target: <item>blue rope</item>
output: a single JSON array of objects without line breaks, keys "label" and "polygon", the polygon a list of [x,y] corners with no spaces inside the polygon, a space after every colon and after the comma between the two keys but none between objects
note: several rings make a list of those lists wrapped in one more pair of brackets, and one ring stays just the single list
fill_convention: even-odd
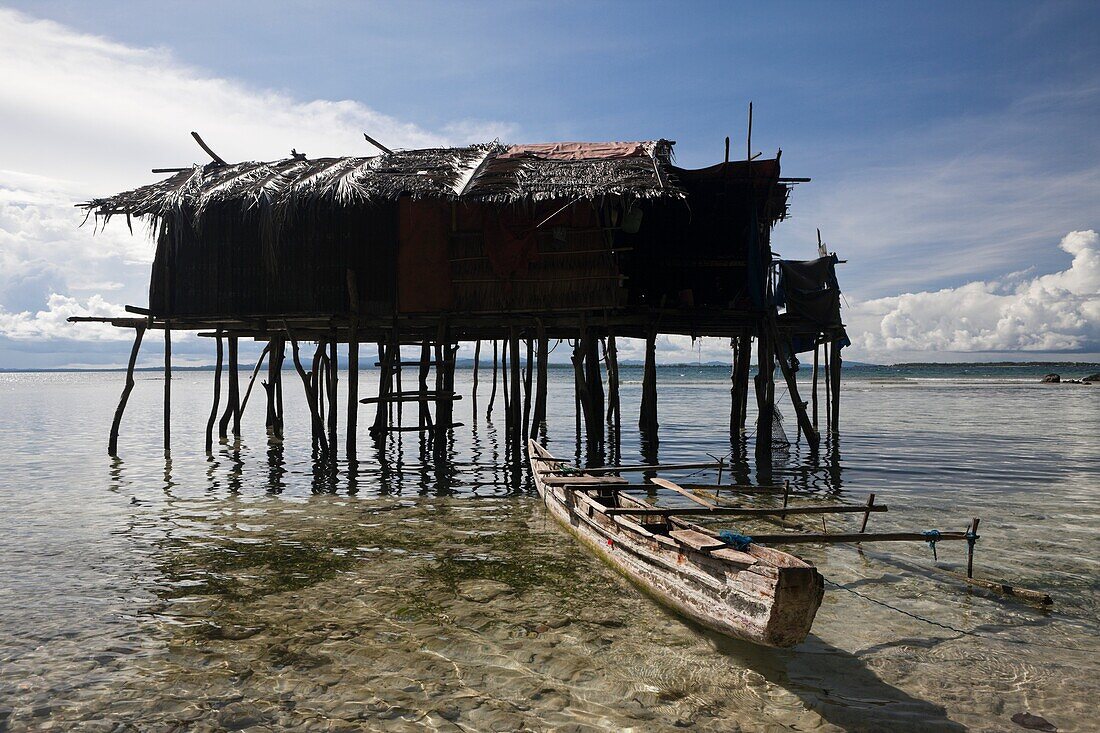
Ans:
[{"label": "blue rope", "polygon": [[929,547],[930,547],[933,553],[934,561],[938,561],[938,558],[936,548],[936,543],[941,537],[941,533],[937,530],[936,529],[925,531],[921,534],[927,539]]},{"label": "blue rope", "polygon": [[718,534],[719,539],[733,546],[733,548],[739,551],[745,551],[753,541],[751,536],[744,535],[728,530],[721,530]]}]

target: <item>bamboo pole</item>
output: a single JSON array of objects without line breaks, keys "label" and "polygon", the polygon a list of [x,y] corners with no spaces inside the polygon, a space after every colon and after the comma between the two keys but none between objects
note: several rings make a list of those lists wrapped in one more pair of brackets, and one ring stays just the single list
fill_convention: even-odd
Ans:
[{"label": "bamboo pole", "polygon": [[164,449],[166,453],[170,451],[171,395],[171,382],[172,378],[171,363],[172,349],[170,328],[166,325],[164,332],[164,401],[163,410],[164,414],[163,437]]},{"label": "bamboo pole", "polygon": [[138,325],[135,329],[135,338],[129,359],[124,387],[113,419],[109,437],[108,456],[117,457],[117,443],[121,422],[127,402],[135,384],[134,373],[137,357],[146,327]]},{"label": "bamboo pole", "polygon": [[207,454],[212,453],[213,439],[213,431],[217,416],[220,399],[222,370],[223,364],[223,345],[221,329],[217,329],[216,338],[216,359],[213,390],[213,401],[205,432],[205,447]]}]

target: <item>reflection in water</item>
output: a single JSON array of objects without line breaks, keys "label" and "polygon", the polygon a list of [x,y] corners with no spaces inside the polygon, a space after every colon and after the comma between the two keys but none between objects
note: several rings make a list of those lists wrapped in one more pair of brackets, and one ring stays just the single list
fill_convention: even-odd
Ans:
[{"label": "reflection in water", "polygon": [[[810,640],[793,651],[761,649],[711,635],[660,609],[581,549],[545,515],[524,470],[506,459],[497,413],[456,415],[468,427],[443,435],[397,431],[378,443],[363,438],[358,462],[320,463],[312,453],[304,405],[287,400],[285,442],[267,435],[260,410],[246,416],[242,437],[202,453],[210,375],[182,373],[175,383],[175,452],[167,458],[145,438],[159,435],[159,391],[140,378],[122,433],[122,459],[108,461],[102,448],[117,394],[116,375],[8,375],[37,387],[0,392],[0,655],[0,728],[103,727],[94,721],[142,720],[148,727],[496,729],[779,730],[1008,730],[1012,714],[1030,709],[1069,731],[1089,729],[1098,676],[1093,646],[1100,603],[1095,557],[1100,533],[1095,436],[1100,430],[1096,393],[1053,391],[1034,385],[851,382],[846,388],[843,446],[831,438],[815,454],[800,443],[765,467],[752,463],[752,444],[728,440],[728,374],[723,370],[661,370],[660,443],[633,430],[640,389],[635,367],[621,367],[625,431],[610,431],[603,451],[590,452],[574,429],[571,371],[552,369],[547,424],[536,431],[553,452],[584,462],[677,462],[729,455],[722,481],[742,485],[791,483],[800,500],[861,501],[872,490],[892,511],[874,516],[873,529],[961,529],[974,513],[983,516],[978,573],[1050,590],[1058,605],[1045,614],[951,583],[932,571],[963,569],[966,553],[943,547],[935,564],[925,546],[799,547],[830,579],[854,592],[829,589]],[[34,419],[66,450],[44,454],[23,419]],[[87,406],[87,419],[74,427],[69,414],[75,398]],[[685,471],[672,477],[712,482],[716,473]],[[741,500],[772,506],[777,497],[761,493]],[[961,636],[923,618],[972,633]]]}]

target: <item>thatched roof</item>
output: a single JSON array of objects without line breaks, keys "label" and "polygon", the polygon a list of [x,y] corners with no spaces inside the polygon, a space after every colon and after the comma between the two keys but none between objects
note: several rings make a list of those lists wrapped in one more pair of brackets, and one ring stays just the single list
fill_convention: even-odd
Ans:
[{"label": "thatched roof", "polygon": [[661,140],[629,143],[562,143],[506,146],[495,142],[455,148],[436,148],[390,152],[374,157],[304,158],[300,156],[278,161],[196,165],[159,182],[81,205],[99,216],[121,215],[162,219],[183,215],[198,218],[212,205],[227,204],[243,212],[258,211],[273,213],[302,207],[341,208],[405,196],[477,202],[507,203],[525,200],[592,199],[609,196],[643,199],[659,198],[680,199],[686,195],[671,171],[672,141]]}]

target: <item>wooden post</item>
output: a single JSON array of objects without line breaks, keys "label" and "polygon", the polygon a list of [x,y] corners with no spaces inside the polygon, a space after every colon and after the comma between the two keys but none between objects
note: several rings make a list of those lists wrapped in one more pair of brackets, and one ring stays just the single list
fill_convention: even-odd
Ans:
[{"label": "wooden post", "polygon": [[863,514],[860,531],[861,534],[865,532],[866,528],[872,508],[874,505],[875,497],[875,493],[870,493],[867,502],[867,507]]},{"label": "wooden post", "polygon": [[834,341],[832,358],[830,366],[831,370],[832,392],[832,407],[831,424],[830,428],[834,434],[839,434],[840,391],[841,383],[842,355],[841,357],[842,348],[839,343]]},{"label": "wooden post", "polygon": [[228,340],[228,395],[226,407],[219,424],[219,438],[224,440],[228,438],[229,422],[233,420],[233,435],[238,438],[240,434],[240,405],[238,359],[238,336],[229,335]]},{"label": "wooden post", "polygon": [[451,428],[453,421],[453,401],[450,397],[453,392],[453,383],[450,378],[452,362],[449,329],[445,318],[440,318],[437,330],[436,345],[435,349],[436,357],[436,426],[441,437],[443,433]]},{"label": "wooden post", "polygon": [[590,332],[585,335],[585,376],[588,395],[590,403],[586,416],[591,415],[589,433],[596,443],[602,445],[604,441],[604,408],[605,404],[599,345],[599,339]]},{"label": "wooden post", "polygon": [[762,319],[758,336],[758,371],[756,387],[759,413],[756,440],[756,456],[770,456],[772,449],[772,435],[774,416],[774,357],[772,339],[765,324]]},{"label": "wooden post", "polygon": [[789,395],[796,414],[797,423],[800,429],[806,436],[811,448],[818,448],[820,440],[820,436],[813,426],[805,408],[805,404],[801,399],[795,375],[790,366],[789,358],[793,352],[787,350],[785,343],[775,327],[774,321],[771,321],[771,328],[778,351],[778,360],[782,373],[787,385]]},{"label": "wooden post", "polygon": [[967,568],[967,578],[973,579],[973,559],[975,544],[977,537],[977,532],[980,520],[976,516],[972,521],[968,531],[968,545]]},{"label": "wooden post", "polygon": [[386,397],[392,393],[392,363],[395,353],[391,337],[390,343],[378,342],[377,346],[380,369],[378,388],[378,401],[376,405],[376,413],[374,422],[370,430],[372,437],[379,441],[385,434],[388,426],[388,401]]},{"label": "wooden post", "polygon": [[[146,327],[138,325],[135,329],[135,338],[128,364],[125,384],[113,420],[109,437],[108,454],[112,457],[117,457],[117,445],[120,426],[125,408],[135,383],[134,378],[134,372],[140,347]],[[219,349],[219,366],[220,364],[220,347]]]},{"label": "wooden post", "polygon": [[[262,366],[269,353],[271,346],[269,341],[263,349],[255,364],[247,385],[244,397],[241,402],[240,413],[243,415],[252,391],[255,381]],[[269,418],[273,407],[273,392],[270,390],[266,390],[268,394],[268,405],[267,412]]]},{"label": "wooden post", "polygon": [[289,328],[283,323],[291,340],[293,364],[302,382],[308,406],[310,410],[312,431],[314,441],[319,442],[323,453],[327,453],[327,443],[324,436],[323,425],[320,418],[316,394],[311,385],[311,379],[301,363],[298,342],[290,333]]},{"label": "wooden post", "polygon": [[220,399],[223,358],[223,344],[222,340],[221,329],[218,329],[216,333],[216,359],[213,390],[213,402],[207,424],[205,436],[205,449],[208,454],[212,453],[213,437],[213,429],[216,422]]},{"label": "wooden post", "polygon": [[330,454],[331,461],[335,464],[337,456],[337,441],[338,425],[337,421],[338,405],[338,394],[337,390],[338,376],[338,349],[336,329],[332,328],[329,344],[328,373],[328,389],[329,405],[328,422]]},{"label": "wooden post", "polygon": [[514,326],[509,328],[509,348],[510,392],[509,406],[510,420],[508,427],[509,439],[511,443],[513,463],[521,463],[523,454],[520,423],[521,419],[521,410],[520,355],[518,332]]},{"label": "wooden post", "polygon": [[281,440],[283,436],[284,417],[283,396],[283,383],[282,376],[285,357],[285,339],[281,335],[274,340],[276,341],[269,359],[274,360],[274,371],[273,375],[276,395],[275,415],[276,419],[273,427],[275,436]]},{"label": "wooden post", "polygon": [[[739,440],[741,433],[741,409],[740,400],[741,394],[738,379],[740,372],[740,362],[744,357],[740,350],[740,339],[735,337],[731,341],[733,356],[731,367],[731,386],[730,390],[731,396],[730,421],[729,428],[731,441]],[[727,139],[727,151],[728,149],[728,137]]]},{"label": "wooden post", "polygon": [[172,375],[171,368],[171,357],[172,353],[171,342],[171,332],[170,328],[166,323],[164,331],[164,412],[163,438],[164,448],[166,452],[170,451],[170,442],[171,386]]},{"label": "wooden post", "polygon": [[418,401],[419,412],[418,425],[421,430],[431,428],[433,423],[428,404],[427,391],[427,380],[432,358],[430,341],[424,340],[421,346],[421,352],[418,375],[418,386],[420,397]]},{"label": "wooden post", "polygon": [[655,435],[659,426],[657,416],[657,396],[655,351],[656,329],[652,327],[647,334],[646,341],[645,363],[643,374],[642,398],[639,422],[639,427],[642,431]]},{"label": "wooden post", "polygon": [[607,421],[618,433],[621,421],[621,409],[619,375],[617,359],[617,344],[615,335],[608,335],[605,344],[605,358],[608,384],[607,397]]},{"label": "wooden post", "polygon": [[479,377],[479,368],[481,344],[481,339],[475,341],[475,348],[472,381],[473,381],[471,398],[472,402],[472,414],[475,421],[477,414],[477,392]]},{"label": "wooden post", "polygon": [[832,421],[831,418],[832,410],[831,387],[832,378],[830,367],[830,349],[829,342],[823,342],[822,347],[823,364],[825,388],[826,424],[827,428],[831,430]]},{"label": "wooden post", "polygon": [[491,392],[486,413],[486,418],[490,420],[495,400],[497,388],[498,351],[498,341],[494,338],[493,343],[492,383]]},{"label": "wooden post", "polygon": [[534,350],[533,339],[527,337],[526,342],[526,356],[524,365],[523,388],[523,407],[522,430],[524,442],[530,434],[529,430],[531,409],[531,398],[533,371],[533,356]]},{"label": "wooden post", "polygon": [[356,463],[356,440],[358,400],[359,341],[357,317],[353,317],[350,327],[348,349],[349,354],[348,363],[348,386],[347,409],[346,444],[346,459],[350,467]]},{"label": "wooden post", "polygon": [[533,411],[531,434],[538,435],[538,427],[545,423],[546,417],[547,395],[547,376],[548,344],[545,328],[539,319],[536,326],[536,339],[537,343],[536,366],[535,397]]}]

